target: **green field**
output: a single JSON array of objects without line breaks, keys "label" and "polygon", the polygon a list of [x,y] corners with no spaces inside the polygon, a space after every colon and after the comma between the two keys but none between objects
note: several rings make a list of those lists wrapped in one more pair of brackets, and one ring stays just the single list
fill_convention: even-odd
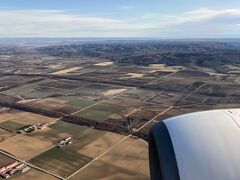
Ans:
[{"label": "green field", "polygon": [[102,131],[94,129],[88,128],[88,129],[84,131],[84,134],[83,132],[75,142],[70,145],[65,147],[65,149],[68,149],[72,151],[77,152],[84,147],[89,144],[93,142],[97,139],[103,136],[106,132],[107,131]]},{"label": "green field", "polygon": [[100,90],[115,89],[122,88],[122,86],[115,85],[111,85],[105,84],[94,83],[94,84],[89,85],[86,87]]},{"label": "green field", "polygon": [[67,177],[92,160],[92,159],[83,155],[77,153],[68,149],[63,149],[56,147],[49,150],[30,160],[30,163],[32,163],[37,166],[42,168],[56,173],[64,177]]},{"label": "green field", "polygon": [[44,87],[39,87],[36,82],[32,84],[23,86],[11,89],[12,90],[7,91],[8,94],[16,95],[20,95],[26,98],[44,98],[49,97],[53,95],[60,95],[65,93],[66,91],[58,89],[57,90],[52,88]]},{"label": "green field", "polygon": [[70,101],[80,98],[77,96],[60,96],[55,98],[62,100]]},{"label": "green field", "polygon": [[137,89],[129,91],[123,95],[121,96],[124,97],[129,97],[143,100],[151,97],[155,95],[156,94],[158,93],[156,91],[146,90],[140,89]]},{"label": "green field", "polygon": [[88,109],[78,112],[80,113],[75,114],[80,117],[93,120],[100,121],[106,120],[110,115],[115,114],[121,113],[126,107],[124,106],[112,104],[106,103],[102,103],[97,105],[96,105]]},{"label": "green field", "polygon": [[92,84],[86,87],[100,90],[108,89],[106,88],[111,88],[112,86],[111,85],[99,84]]},{"label": "green field", "polygon": [[83,99],[76,99],[72,100],[66,104],[74,107],[84,108],[89,106],[95,103],[95,102],[90,101]]},{"label": "green field", "polygon": [[26,82],[31,81],[38,78],[32,77],[28,77],[14,76],[6,76],[3,80],[2,78],[2,82],[6,81],[4,82],[10,82],[19,84],[28,83]]},{"label": "green field", "polygon": [[82,111],[76,114],[77,116],[87,119],[99,121],[103,121],[109,117],[109,116],[113,114],[114,113],[103,111],[99,111],[88,109],[83,111]]},{"label": "green field", "polygon": [[119,113],[125,109],[126,109],[126,107],[121,105],[112,104],[108,103],[103,103],[99,104],[95,106],[94,106],[91,108],[90,109],[98,111],[104,111],[114,113]]},{"label": "green field", "polygon": [[88,95],[100,95],[101,93],[102,92],[109,89],[116,88],[120,87],[121,86],[107,85],[103,84],[99,84],[95,83],[97,84],[91,84],[87,86],[77,88],[72,91],[67,93],[69,95],[81,94]]},{"label": "green field", "polygon": [[75,139],[74,143],[68,146],[66,146],[66,149],[69,149],[73,151],[77,151],[83,147],[88,144],[105,134],[105,131],[102,131],[94,129],[87,127],[69,123],[67,122],[62,121],[58,121],[58,122],[48,127],[51,128],[56,134],[56,131],[62,133],[66,133],[70,135]]},{"label": "green field", "polygon": [[19,129],[25,126],[25,125],[12,121],[6,121],[1,123],[0,122],[0,127],[4,129],[9,130],[13,132],[15,132]]},{"label": "green field", "polygon": [[82,134],[88,127],[78,125],[69,123],[62,121],[58,121],[58,122],[50,126],[48,126],[52,129],[57,131],[66,133],[72,135],[75,139],[79,138]]},{"label": "green field", "polygon": [[73,94],[74,95],[76,93],[85,94],[94,95],[92,94],[97,94],[99,91],[100,90],[86,87],[79,87],[81,88],[77,88],[72,91],[67,93],[67,94],[72,95]]}]

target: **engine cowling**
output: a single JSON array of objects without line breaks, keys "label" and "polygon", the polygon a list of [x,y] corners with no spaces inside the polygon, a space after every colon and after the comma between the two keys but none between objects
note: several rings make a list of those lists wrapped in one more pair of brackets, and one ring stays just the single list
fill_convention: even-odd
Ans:
[{"label": "engine cowling", "polygon": [[163,121],[153,126],[150,132],[149,155],[151,179],[156,180],[215,180],[240,179],[240,109],[227,109],[225,110],[215,110],[192,113],[171,118]]}]

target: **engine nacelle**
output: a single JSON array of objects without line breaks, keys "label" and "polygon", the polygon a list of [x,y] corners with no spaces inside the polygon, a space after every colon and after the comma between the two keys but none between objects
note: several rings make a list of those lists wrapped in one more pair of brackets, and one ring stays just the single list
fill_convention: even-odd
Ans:
[{"label": "engine nacelle", "polygon": [[151,179],[154,180],[220,180],[240,180],[240,109],[228,109],[226,110],[218,110],[206,111],[188,114],[175,117],[165,120],[153,126],[150,132],[149,154]]}]

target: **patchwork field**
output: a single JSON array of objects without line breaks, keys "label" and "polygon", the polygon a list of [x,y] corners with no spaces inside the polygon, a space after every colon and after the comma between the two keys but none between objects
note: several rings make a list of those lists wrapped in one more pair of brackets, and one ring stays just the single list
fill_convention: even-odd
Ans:
[{"label": "patchwork field", "polygon": [[[53,98],[46,98],[42,99],[39,99],[28,101],[25,103],[28,104],[38,106],[42,108],[46,108],[53,109],[53,110],[58,109],[64,107],[64,105],[67,101],[57,99]],[[24,101],[23,102],[24,104]]]},{"label": "patchwork field", "polygon": [[159,92],[155,91],[147,90],[139,89],[135,89],[137,90],[132,90],[128,92],[121,96],[124,97],[134,98],[136,99],[145,100],[157,94]]},{"label": "patchwork field", "polygon": [[19,129],[25,126],[26,125],[22,124],[12,121],[6,121],[1,123],[0,124],[0,128],[5,129],[9,131],[15,132]]},{"label": "patchwork field", "polygon": [[20,96],[25,99],[32,99],[43,98],[60,95],[67,93],[67,90],[54,88],[45,86],[40,86],[39,83],[34,83],[30,85],[25,85],[17,87],[7,91],[8,94],[15,96],[17,95]]},{"label": "patchwork field", "polygon": [[[37,107],[42,109],[51,110],[57,112],[63,113],[65,114],[69,114],[73,113],[77,111],[81,108],[74,104],[74,101],[72,104],[71,101],[65,100],[63,100],[65,96],[64,97],[60,96],[61,97],[53,98],[42,98],[37,100],[23,101],[25,102],[21,101],[23,104],[27,104],[28,105]],[[66,97],[65,99],[67,99]]]},{"label": "patchwork field", "polygon": [[133,139],[130,138],[122,142],[122,143],[107,154],[100,159],[105,162],[110,162],[114,165],[118,167],[125,168],[127,167],[127,169],[132,171],[136,173],[139,173],[146,176],[146,178],[149,174],[149,168],[145,168],[148,167],[148,157],[147,144],[144,142],[139,140]]},{"label": "patchwork field", "polygon": [[87,129],[89,128],[83,126],[77,125],[76,125],[69,123],[61,121],[58,121],[58,122],[54,124],[49,127],[50,128],[58,132],[60,132],[68,134],[77,139],[82,136],[83,132]]},{"label": "patchwork field", "polygon": [[135,78],[140,78],[144,76],[144,74],[136,73],[128,73],[127,72],[126,77],[122,77],[122,79]]},{"label": "patchwork field", "polygon": [[153,71],[159,71],[166,72],[164,71],[169,72],[177,72],[182,69],[184,69],[184,67],[182,66],[167,66],[164,64],[152,64],[148,67]]},{"label": "patchwork field", "polygon": [[105,61],[107,62],[101,62],[94,65],[98,66],[109,66],[113,64],[113,62],[109,61]]},{"label": "patchwork field", "polygon": [[80,96],[84,97],[88,99],[98,99],[99,97],[103,97],[102,98],[115,96],[119,94],[123,93],[123,92],[128,90],[128,88],[120,86],[113,85],[109,85],[96,83],[94,83],[84,86],[82,86],[72,90],[72,91],[67,92],[66,95],[71,96]]},{"label": "patchwork field", "polygon": [[0,149],[1,149],[12,154],[21,159],[27,160],[30,159],[38,154],[39,154],[49,148],[53,145],[49,140],[45,139],[46,140],[41,140],[37,138],[30,137],[23,135],[18,135],[11,137],[0,143]]},{"label": "patchwork field", "polygon": [[124,106],[112,104],[106,103],[101,103],[99,104],[82,111],[78,112],[76,115],[80,117],[93,120],[100,121],[106,120],[110,115],[117,114],[121,113],[125,108]]},{"label": "patchwork field", "polygon": [[60,80],[46,79],[44,80],[39,82],[38,85],[44,87],[49,87],[57,89],[67,90],[68,91],[73,90],[82,86],[85,86],[89,84],[85,82],[81,82],[72,80]]},{"label": "patchwork field", "polygon": [[148,166],[147,158],[147,146],[144,142],[132,139],[129,139],[124,141],[108,153],[98,160],[97,160],[90,165],[73,176],[69,179],[77,180],[78,179],[86,179],[90,178],[95,179],[123,179],[121,178],[128,179],[135,179],[148,180],[149,178]]},{"label": "patchwork field", "polygon": [[37,170],[32,168],[33,169],[31,169],[23,174],[17,174],[11,177],[11,179],[18,180],[29,180],[34,179],[49,180],[57,180],[58,178],[53,177],[55,176],[48,175],[48,174]]},{"label": "patchwork field", "polygon": [[114,145],[117,142],[124,138],[124,136],[116,134],[110,133],[106,133],[106,134],[97,139],[91,143],[87,145],[79,151],[82,154],[86,156],[94,158],[99,156]]},{"label": "patchwork field", "polygon": [[105,92],[103,92],[103,95],[106,96],[113,96],[124,92],[128,90],[126,89],[113,89],[109,90]]},{"label": "patchwork field", "polygon": [[55,148],[51,149],[32,159],[29,161],[35,165],[44,169],[52,171],[64,177],[67,177],[86,164],[91,160],[90,158],[68,150],[59,148]]},{"label": "patchwork field", "polygon": [[65,74],[76,71],[77,70],[81,69],[81,67],[72,67],[74,68],[70,68],[64,69],[50,74],[59,75]]},{"label": "patchwork field", "polygon": [[83,109],[81,108],[85,108],[89,106],[94,104],[95,102],[89,100],[78,98],[74,98],[76,99],[73,99],[67,103],[69,106],[77,107]]},{"label": "patchwork field", "polygon": [[9,109],[10,110],[0,113],[0,122],[2,122],[9,121],[9,120],[19,124],[27,125],[31,124],[42,123],[50,123],[54,121],[54,118],[52,118],[45,116],[28,112],[21,111],[17,110]]},{"label": "patchwork field", "polygon": [[9,164],[13,162],[15,162],[15,160],[4,155],[0,153],[0,167],[2,167]]},{"label": "patchwork field", "polygon": [[48,141],[52,143],[52,145],[56,145],[59,141],[72,135],[67,133],[54,130],[48,127],[40,131],[33,132],[29,134],[27,134],[27,136],[39,139],[43,141],[47,140]]},{"label": "patchwork field", "polygon": [[9,138],[15,135],[15,134],[0,128],[0,143]]},{"label": "patchwork field", "polygon": [[90,144],[99,138],[100,138],[107,132],[92,129],[90,128],[89,128],[84,131],[83,132],[74,142],[74,143],[69,146],[66,147],[66,149],[70,149],[71,151],[80,152],[81,149]]},{"label": "patchwork field", "polygon": [[149,178],[141,174],[139,174],[135,172],[133,172],[125,168],[121,168],[110,163],[111,164],[101,161],[100,159],[85,169],[70,178],[70,180],[80,180],[78,179],[85,180],[93,179],[106,180],[116,180],[120,179],[133,180],[149,180]]},{"label": "patchwork field", "polygon": [[[44,169],[40,171],[33,168],[28,172],[12,177],[12,179],[55,179],[55,177],[48,174],[52,172],[65,178],[76,180],[80,179],[125,180],[149,180],[148,145],[143,139],[148,140],[149,131],[154,124],[167,118],[186,113],[221,108],[240,108],[239,47],[239,42],[196,42],[126,41],[96,41],[76,43],[75,39],[60,45],[44,41],[37,45],[27,43],[27,46],[18,45],[14,46],[0,45],[0,149]],[[40,123],[44,126],[31,133],[19,134],[15,133],[21,127]],[[56,147],[59,142],[71,136],[71,144],[64,146],[62,150]],[[0,166],[12,161],[12,160],[0,154]],[[138,137],[132,136],[133,132]]]},{"label": "patchwork field", "polygon": [[27,77],[11,76],[6,76],[1,78],[0,79],[1,83],[0,86],[0,90],[3,89],[8,89],[18,86],[24,85],[26,83],[31,82],[38,81],[38,78]]}]

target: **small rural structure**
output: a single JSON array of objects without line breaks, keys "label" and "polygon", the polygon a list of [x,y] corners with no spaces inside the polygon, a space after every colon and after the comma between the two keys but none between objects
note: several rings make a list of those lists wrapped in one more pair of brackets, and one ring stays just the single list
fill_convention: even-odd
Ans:
[{"label": "small rural structure", "polygon": [[49,123],[37,123],[33,125],[28,125],[24,127],[17,130],[17,133],[21,133],[19,134],[24,133],[29,133],[34,132],[38,130],[41,130],[46,128],[50,125],[52,124]]},{"label": "small rural structure", "polygon": [[30,167],[26,165],[27,164],[21,162],[15,161],[0,168],[0,177],[5,178],[9,178],[15,174],[19,172],[22,173],[23,173],[29,170],[30,168]]},{"label": "small rural structure", "polygon": [[68,145],[72,143],[71,138],[72,137],[68,137],[68,138],[61,140],[57,145],[57,147],[63,148],[65,145]]}]

